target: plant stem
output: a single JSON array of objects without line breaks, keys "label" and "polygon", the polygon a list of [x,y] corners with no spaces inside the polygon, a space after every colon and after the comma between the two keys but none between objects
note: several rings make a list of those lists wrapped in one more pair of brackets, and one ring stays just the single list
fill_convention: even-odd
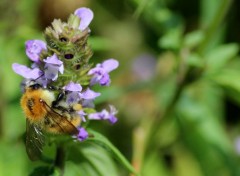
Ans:
[{"label": "plant stem", "polygon": [[[4,95],[5,95],[3,91],[3,87],[1,85],[0,92],[0,98],[1,96],[0,103],[0,139],[3,135],[3,117],[4,113],[2,112],[4,112],[4,108],[6,100]],[[0,81],[3,82],[3,79],[0,78]],[[4,75],[2,73],[1,71],[1,75]]]},{"label": "plant stem", "polygon": [[219,6],[219,7],[214,16],[212,19],[211,23],[209,25],[205,30],[204,32],[205,34],[204,40],[202,42],[199,46],[198,48],[198,52],[201,56],[202,55],[208,46],[209,41],[213,40],[212,39],[212,36],[215,34],[218,29],[218,28],[223,21],[228,11],[231,6],[232,2],[232,0],[222,0],[222,2]]},{"label": "plant stem", "polygon": [[65,161],[65,153],[64,148],[60,143],[57,148],[56,156],[55,161],[55,166],[59,168],[60,170],[60,176],[63,176],[64,175]]},{"label": "plant stem", "polygon": [[[134,151],[132,159],[132,164],[135,169],[137,173],[140,173],[144,159],[144,153],[146,145],[145,144],[146,139],[146,134],[142,126],[138,126],[140,127],[135,128],[133,132],[133,151]],[[130,175],[133,176],[133,174]]]}]

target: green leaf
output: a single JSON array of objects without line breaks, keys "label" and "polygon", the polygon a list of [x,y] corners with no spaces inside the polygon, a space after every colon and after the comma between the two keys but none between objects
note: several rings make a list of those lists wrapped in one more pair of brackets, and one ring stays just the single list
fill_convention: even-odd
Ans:
[{"label": "green leaf", "polygon": [[87,141],[95,143],[101,146],[111,153],[113,157],[117,159],[128,171],[137,175],[136,171],[135,170],[131,164],[129,162],[121,153],[109,140],[99,133],[95,131],[88,129],[90,135],[91,133],[94,137],[88,139]]},{"label": "green leaf", "polygon": [[151,152],[153,153],[148,154],[148,155],[144,161],[143,169],[142,174],[142,175],[151,176],[158,176],[156,175],[163,176],[169,176],[170,174],[167,169],[167,167],[164,161],[163,157],[160,156],[158,152],[154,151]]},{"label": "green leaf", "polygon": [[[54,171],[53,167],[45,166],[40,166],[36,168],[32,171],[33,172],[28,175],[31,176],[40,176],[47,175],[45,176],[49,175],[53,175]],[[54,176],[60,175],[58,174],[54,174]]]},{"label": "green leaf", "polygon": [[68,151],[68,160],[66,163],[66,175],[73,175],[94,176],[118,176],[118,174],[114,160],[111,157],[108,152],[107,152],[97,144],[88,142],[88,141],[83,142],[85,143],[75,143]]},{"label": "green leaf", "polygon": [[235,69],[225,69],[216,74],[211,76],[210,79],[219,85],[223,88],[224,88],[227,95],[240,104],[240,71]]},{"label": "green leaf", "polygon": [[186,36],[184,38],[184,43],[185,47],[189,48],[193,48],[197,46],[203,39],[204,35],[203,31],[199,30],[198,31],[194,31],[190,33],[186,34]]},{"label": "green leaf", "polygon": [[170,30],[159,40],[158,45],[160,47],[166,49],[179,49],[181,44],[182,38],[183,29],[181,27],[174,29]]},{"label": "green leaf", "polygon": [[205,175],[221,175],[223,172],[226,175],[239,175],[239,170],[237,166],[237,161],[234,155],[231,144],[225,131],[225,128],[222,122],[222,118],[218,118],[223,115],[223,102],[221,92],[217,86],[209,84],[210,83],[206,81],[201,81],[203,82],[193,84],[189,87],[185,91],[177,105],[177,110],[176,114],[179,126],[185,143],[189,150],[193,152],[193,153],[199,162]]},{"label": "green leaf", "polygon": [[225,69],[221,71],[217,74],[211,76],[210,79],[217,83],[225,88],[232,89],[239,92],[240,94],[240,70],[229,69]]},{"label": "green leaf", "polygon": [[233,58],[237,55],[239,50],[239,46],[236,44],[225,44],[227,45],[222,45],[212,50],[205,56],[206,64],[206,71],[209,73],[213,73],[224,67],[229,60]]}]

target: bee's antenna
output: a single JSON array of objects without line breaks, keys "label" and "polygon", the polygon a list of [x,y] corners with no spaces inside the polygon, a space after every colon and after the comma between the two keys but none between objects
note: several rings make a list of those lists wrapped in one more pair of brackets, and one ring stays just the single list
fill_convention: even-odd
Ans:
[{"label": "bee's antenna", "polygon": [[32,80],[35,81],[42,77],[43,75],[44,77],[44,73],[43,72],[40,76],[35,79]]}]

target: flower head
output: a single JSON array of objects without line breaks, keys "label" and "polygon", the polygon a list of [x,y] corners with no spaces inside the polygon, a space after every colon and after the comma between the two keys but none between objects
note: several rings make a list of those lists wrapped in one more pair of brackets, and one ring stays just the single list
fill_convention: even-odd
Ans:
[{"label": "flower head", "polygon": [[79,29],[82,31],[86,29],[91,22],[93,18],[93,16],[94,16],[92,11],[88,8],[83,7],[78,9],[73,13],[80,18],[80,22]]},{"label": "flower head", "polygon": [[[92,20],[94,15],[92,11],[88,8],[83,7],[78,9],[69,17],[68,22],[63,22],[60,20],[54,20],[51,27],[46,28],[44,33],[47,43],[40,40],[29,40],[25,42],[26,50],[26,54],[31,61],[31,67],[15,63],[12,65],[13,71],[20,75],[24,78],[21,85],[23,93],[27,93],[29,86],[36,84],[40,84],[40,88],[45,91],[51,92],[51,95],[54,100],[49,106],[59,114],[66,115],[70,123],[78,129],[78,134],[72,136],[79,141],[83,141],[88,138],[89,134],[86,130],[90,120],[107,120],[112,124],[116,123],[118,119],[115,116],[117,112],[115,108],[111,105],[109,110],[104,109],[99,112],[96,112],[94,102],[95,99],[102,94],[91,90],[91,85],[98,84],[102,86],[109,86],[111,81],[109,73],[118,67],[119,64],[117,60],[113,59],[109,59],[96,65],[96,67],[91,69],[91,64],[89,60],[92,55],[91,48],[87,43],[90,29],[88,27]],[[57,125],[64,127],[64,121]],[[34,85],[32,90],[35,91]],[[51,132],[46,129],[46,132]],[[64,74],[60,76],[59,74]]]},{"label": "flower head", "polygon": [[44,69],[45,67],[44,74],[45,72],[45,77],[50,80],[55,81],[58,77],[58,73],[59,71],[62,75],[64,70],[63,62],[58,59],[56,54],[53,55],[43,60],[46,63]]},{"label": "flower head", "polygon": [[46,43],[40,40],[28,40],[28,42],[27,40],[25,44],[26,50],[26,54],[29,58],[31,60],[34,62],[39,62],[40,60],[40,54],[42,51],[43,50],[47,50]]},{"label": "flower head", "polygon": [[91,85],[98,83],[102,86],[106,86],[110,85],[110,81],[109,72],[110,72],[118,67],[119,64],[117,60],[113,59],[109,59],[100,64],[97,64],[96,67],[89,70],[88,74],[93,76],[91,80]]},{"label": "flower head", "polygon": [[115,115],[117,112],[114,106],[110,106],[110,110],[109,112],[105,109],[100,112],[94,113],[89,114],[88,118],[91,120],[107,120],[112,124],[116,123],[117,121],[117,117],[116,119]]}]

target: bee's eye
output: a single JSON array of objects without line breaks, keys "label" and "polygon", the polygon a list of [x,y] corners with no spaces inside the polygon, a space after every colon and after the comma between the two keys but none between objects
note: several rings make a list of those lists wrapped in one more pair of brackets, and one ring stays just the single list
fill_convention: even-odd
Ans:
[{"label": "bee's eye", "polygon": [[69,53],[70,54],[66,54],[64,55],[65,59],[71,59],[75,56],[74,55]]},{"label": "bee's eye", "polygon": [[61,37],[60,40],[62,42],[67,42],[68,41],[66,37]]}]

